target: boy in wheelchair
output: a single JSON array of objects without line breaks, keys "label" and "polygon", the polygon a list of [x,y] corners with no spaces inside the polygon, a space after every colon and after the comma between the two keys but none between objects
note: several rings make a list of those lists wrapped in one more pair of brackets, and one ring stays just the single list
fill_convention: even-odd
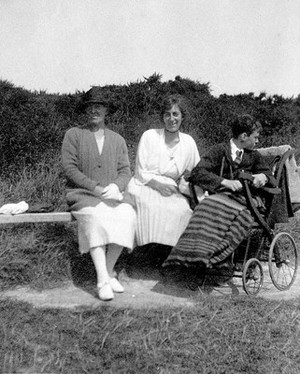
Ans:
[{"label": "boy in wheelchair", "polygon": [[194,185],[200,186],[203,190],[208,192],[209,196],[203,199],[195,208],[193,214],[185,231],[180,238],[177,244],[171,251],[163,266],[182,265],[198,269],[204,266],[209,268],[222,264],[226,264],[226,261],[246,236],[249,228],[253,222],[253,217],[247,208],[242,184],[238,177],[241,172],[252,174],[252,184],[258,207],[263,206],[258,189],[266,185],[273,186],[275,182],[272,172],[259,152],[254,149],[258,142],[259,134],[262,128],[260,123],[249,115],[243,115],[236,118],[232,124],[232,137],[228,142],[215,145],[202,157],[199,163],[192,172],[189,181]]}]

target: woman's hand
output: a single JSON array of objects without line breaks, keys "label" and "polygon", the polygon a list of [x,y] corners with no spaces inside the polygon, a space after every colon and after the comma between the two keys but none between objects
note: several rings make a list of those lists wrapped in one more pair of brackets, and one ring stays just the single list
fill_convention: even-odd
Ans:
[{"label": "woman's hand", "polygon": [[223,179],[221,183],[222,186],[234,192],[238,191],[242,189],[242,185],[240,181],[238,180],[233,180]]},{"label": "woman's hand", "polygon": [[104,188],[98,185],[97,185],[94,190],[95,195],[101,197],[102,197],[102,195]]},{"label": "woman's hand", "polygon": [[154,180],[150,180],[147,185],[160,193],[162,196],[167,197],[172,195],[178,193],[178,187],[176,186],[160,182]]},{"label": "woman's hand", "polygon": [[122,200],[122,195],[120,192],[119,188],[116,184],[112,183],[111,183],[103,189],[102,196],[103,199],[108,199],[115,200],[119,201]]},{"label": "woman's hand", "polygon": [[161,184],[161,188],[157,191],[160,192],[162,196],[166,196],[164,197],[171,196],[173,194],[179,193],[178,192],[178,188],[176,186],[165,184]]},{"label": "woman's hand", "polygon": [[103,199],[121,200],[122,200],[122,194],[121,194],[117,185],[113,183],[112,183],[105,187],[105,188],[98,185],[95,187],[94,192],[96,196],[98,196]]}]

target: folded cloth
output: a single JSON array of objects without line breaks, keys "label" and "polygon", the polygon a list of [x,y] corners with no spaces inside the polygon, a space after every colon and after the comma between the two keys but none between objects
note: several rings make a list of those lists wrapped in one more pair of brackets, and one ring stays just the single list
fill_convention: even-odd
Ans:
[{"label": "folded cloth", "polygon": [[27,211],[29,207],[27,203],[24,201],[22,201],[18,203],[4,204],[0,209],[0,214],[9,214],[14,215],[26,212]]}]

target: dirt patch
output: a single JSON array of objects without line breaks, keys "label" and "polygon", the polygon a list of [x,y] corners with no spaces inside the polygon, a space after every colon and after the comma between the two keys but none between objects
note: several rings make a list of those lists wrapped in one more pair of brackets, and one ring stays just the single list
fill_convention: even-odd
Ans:
[{"label": "dirt patch", "polygon": [[[45,308],[67,308],[71,309],[84,308],[92,309],[105,304],[117,308],[127,308],[144,309],[166,307],[191,307],[196,304],[199,293],[208,295],[219,296],[237,297],[246,293],[243,291],[241,279],[237,278],[233,278],[219,282],[207,283],[200,287],[189,279],[183,280],[161,275],[157,269],[148,269],[147,273],[144,269],[140,269],[129,275],[125,273],[120,273],[120,279],[126,290],[124,294],[116,294],[114,300],[107,302],[102,302],[97,297],[94,285],[89,284],[85,285],[76,285],[72,282],[65,283],[61,287],[39,291],[33,290],[27,287],[22,287],[0,293],[1,298],[11,298],[31,303],[36,307]],[[286,291],[280,291],[275,288],[271,281],[266,266],[264,272],[265,280],[262,288],[258,296],[264,298],[275,300],[286,300],[299,297],[300,293],[300,277],[298,276],[292,287]]]}]

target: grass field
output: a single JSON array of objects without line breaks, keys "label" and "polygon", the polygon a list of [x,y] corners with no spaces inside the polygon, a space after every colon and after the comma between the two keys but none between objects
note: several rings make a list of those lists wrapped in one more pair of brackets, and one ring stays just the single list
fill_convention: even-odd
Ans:
[{"label": "grass field", "polygon": [[299,340],[300,336],[300,301],[277,302],[241,297],[236,299],[199,296],[198,304],[193,308],[146,310],[115,310],[107,306],[91,311],[41,310],[19,302],[1,301],[0,350],[0,369],[2,374],[29,373],[62,373],[66,374],[99,373],[172,373],[234,374],[240,373],[257,374],[298,374],[300,370]]}]

